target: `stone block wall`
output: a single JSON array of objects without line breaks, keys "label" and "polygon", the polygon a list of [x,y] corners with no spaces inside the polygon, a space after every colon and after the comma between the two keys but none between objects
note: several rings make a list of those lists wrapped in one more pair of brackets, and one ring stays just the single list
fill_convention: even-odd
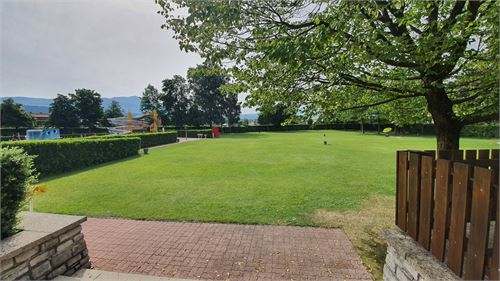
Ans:
[{"label": "stone block wall", "polygon": [[87,219],[83,217],[67,216],[36,213],[23,213],[21,227],[25,230],[13,236],[1,241],[2,245],[2,251],[0,257],[0,279],[4,280],[23,279],[39,280],[40,279],[52,279],[60,275],[65,275],[70,276],[79,269],[90,267],[89,259],[86,244],[81,229],[81,223]]},{"label": "stone block wall", "polygon": [[449,268],[434,257],[431,253],[427,251],[409,236],[405,233],[398,230],[393,229],[385,231],[385,236],[387,243],[387,253],[383,273],[383,281],[411,281],[434,280],[461,280]]}]

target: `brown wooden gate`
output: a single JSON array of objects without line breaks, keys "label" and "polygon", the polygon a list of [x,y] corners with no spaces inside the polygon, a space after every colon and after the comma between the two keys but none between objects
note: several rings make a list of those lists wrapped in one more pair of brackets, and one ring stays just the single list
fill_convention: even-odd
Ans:
[{"label": "brown wooden gate", "polygon": [[499,280],[499,237],[497,219],[499,215],[498,188],[498,172],[499,150],[458,150],[451,151],[397,151],[396,225],[401,229],[406,232],[422,246],[429,251],[439,260],[446,263],[449,268],[457,275],[466,279],[488,279]]}]

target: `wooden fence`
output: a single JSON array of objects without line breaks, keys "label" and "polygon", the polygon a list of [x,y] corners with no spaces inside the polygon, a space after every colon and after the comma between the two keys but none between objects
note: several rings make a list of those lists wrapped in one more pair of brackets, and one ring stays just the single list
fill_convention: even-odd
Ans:
[{"label": "wooden fence", "polygon": [[499,233],[497,221],[499,215],[498,192],[498,172],[499,150],[459,150],[451,151],[397,151],[397,178],[396,225],[401,229],[406,232],[422,246],[429,251],[439,260],[443,262],[456,274],[465,279],[474,280],[487,278],[491,280],[499,280]]}]

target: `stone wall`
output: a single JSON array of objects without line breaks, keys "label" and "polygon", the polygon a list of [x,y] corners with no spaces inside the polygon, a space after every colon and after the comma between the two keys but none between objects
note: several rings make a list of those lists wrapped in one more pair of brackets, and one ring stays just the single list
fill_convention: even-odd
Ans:
[{"label": "stone wall", "polygon": [[21,279],[52,279],[59,275],[71,275],[80,268],[89,268],[90,266],[86,244],[81,229],[81,225],[86,219],[86,217],[76,216],[70,216],[28,212],[23,212],[21,215],[21,221],[19,227],[22,231],[1,241],[0,264],[0,279],[4,280]]},{"label": "stone wall", "polygon": [[383,280],[388,281],[410,281],[433,280],[461,280],[449,268],[434,257],[431,253],[427,251],[408,235],[400,230],[393,229],[385,231],[385,236],[387,243],[387,253],[383,273]]}]

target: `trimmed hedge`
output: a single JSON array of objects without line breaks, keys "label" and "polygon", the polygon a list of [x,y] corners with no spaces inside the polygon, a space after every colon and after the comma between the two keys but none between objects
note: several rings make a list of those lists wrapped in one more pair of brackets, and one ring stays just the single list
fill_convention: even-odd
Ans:
[{"label": "trimmed hedge", "polygon": [[179,138],[183,138],[186,137],[186,131],[187,133],[187,137],[190,138],[195,138],[199,137],[196,135],[201,134],[206,134],[208,139],[213,137],[211,129],[196,129],[194,130],[178,130],[177,132],[177,136],[178,134]]},{"label": "trimmed hedge", "polygon": [[174,143],[177,141],[177,133],[174,131],[168,131],[170,132],[147,133],[130,134],[118,135],[93,136],[87,138],[95,139],[99,138],[106,139],[119,139],[124,138],[137,137],[141,139],[141,148],[149,147],[167,144]]},{"label": "trimmed hedge", "polygon": [[140,138],[134,137],[129,137],[125,138],[99,138],[101,139],[82,138],[40,141],[14,141],[2,142],[1,147],[18,147],[23,149],[30,155],[37,156],[34,161],[36,169],[42,176],[53,175],[115,160],[124,158],[138,154],[141,142]]},{"label": "trimmed hedge", "polygon": [[1,233],[0,235],[2,239],[15,233],[16,231],[17,219],[17,215],[22,206],[27,194],[30,183],[31,185],[35,180],[33,162],[33,156],[30,156],[21,149],[16,147],[8,148],[0,147],[1,183]]}]

